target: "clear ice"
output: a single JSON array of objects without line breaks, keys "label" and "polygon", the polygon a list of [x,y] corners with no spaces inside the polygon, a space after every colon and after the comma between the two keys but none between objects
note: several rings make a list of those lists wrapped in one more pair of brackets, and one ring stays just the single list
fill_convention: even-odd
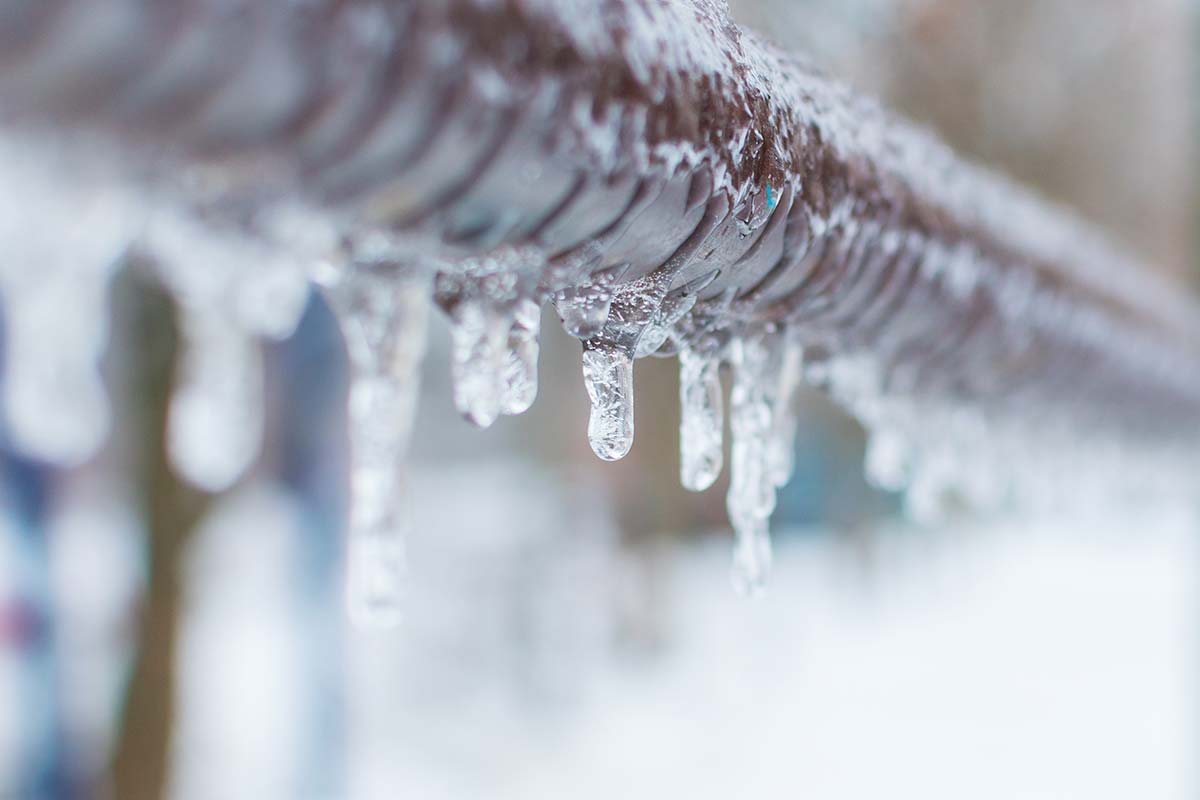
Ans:
[{"label": "clear ice", "polygon": [[730,347],[730,359],[733,369],[730,418],[732,435],[731,458],[731,481],[726,504],[735,535],[735,546],[732,580],[736,590],[752,597],[764,592],[771,563],[771,545],[769,535],[769,519],[775,507],[776,489],[770,467],[770,448],[773,418],[773,396],[768,388],[772,383],[772,357],[777,343],[762,335],[748,335],[734,340]]},{"label": "clear ice", "polygon": [[463,276],[442,275],[438,278],[444,285],[440,292],[443,306],[451,319],[452,373],[456,409],[469,421],[480,428],[488,428],[502,415],[518,415],[529,409],[536,398],[541,308],[539,303],[516,285],[503,281],[491,282],[485,277],[475,286],[465,285]]},{"label": "clear ice", "polygon": [[621,274],[625,271],[625,267],[616,267],[592,275],[589,283],[579,287],[559,291],[554,296],[553,302],[566,332],[579,339],[591,339],[601,334],[608,318],[614,295],[614,287]]},{"label": "clear ice", "polygon": [[511,322],[505,314],[483,297],[468,297],[460,300],[451,311],[452,369],[454,400],[457,410],[471,423],[481,428],[487,428],[493,424],[517,392],[509,392]]},{"label": "clear ice", "polygon": [[629,352],[618,347],[600,344],[595,346],[585,346],[582,357],[583,375],[591,406],[588,428],[588,440],[595,454],[602,459],[612,461],[622,459],[631,450],[634,434],[633,374],[633,357]]},{"label": "clear ice", "polygon": [[522,414],[532,406],[536,398],[538,389],[538,363],[541,308],[533,299],[523,299],[517,304],[508,336],[508,349],[501,411],[508,416]]},{"label": "clear ice", "polygon": [[719,370],[720,358],[716,352],[698,352],[686,347],[679,353],[681,421],[680,426],[680,476],[682,485],[688,490],[698,492],[708,489],[719,476],[723,463],[723,444],[724,410]]},{"label": "clear ice", "polygon": [[346,597],[352,621],[367,627],[390,627],[401,621],[403,581],[406,570],[406,538],[411,526],[411,503],[404,478],[404,462],[412,433],[419,390],[420,363],[424,353],[428,312],[427,285],[403,273],[381,274],[361,266],[347,272],[325,288],[344,336],[351,367],[349,414],[351,465],[351,509],[347,548]]}]

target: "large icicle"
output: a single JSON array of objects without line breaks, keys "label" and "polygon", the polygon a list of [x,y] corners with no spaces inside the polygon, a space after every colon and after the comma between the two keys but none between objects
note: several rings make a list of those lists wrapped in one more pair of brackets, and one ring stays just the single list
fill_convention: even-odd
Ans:
[{"label": "large icicle", "polygon": [[617,460],[624,457],[632,447],[634,432],[633,363],[641,337],[661,310],[671,279],[666,271],[658,270],[621,286],[614,293],[609,306],[608,318],[601,333],[584,341],[583,368],[586,389],[592,404],[588,429],[589,441],[594,452],[603,460]]},{"label": "large icicle", "polygon": [[611,461],[623,458],[631,449],[634,437],[633,360],[630,353],[613,345],[585,346],[582,357],[584,381],[591,404],[588,432],[589,443],[596,455],[605,460]]},{"label": "large icicle", "polygon": [[398,274],[384,275],[365,267],[350,271],[326,289],[346,342],[352,372],[349,406],[351,462],[351,509],[348,542],[347,603],[352,620],[364,626],[385,627],[397,624],[401,616],[401,596],[406,565],[406,535],[411,526],[410,501],[403,475],[404,461],[411,437],[419,390],[419,369],[425,346],[428,311],[427,286],[409,276]]},{"label": "large icicle", "polygon": [[769,519],[775,507],[776,491],[769,465],[769,447],[772,428],[772,391],[768,388],[775,376],[771,373],[772,343],[759,334],[737,338],[731,343],[730,358],[733,368],[733,385],[731,393],[731,482],[727,497],[727,508],[736,536],[732,579],[736,590],[744,594],[757,595],[764,591],[772,559],[769,532]]},{"label": "large icicle", "polygon": [[716,352],[699,352],[686,347],[679,354],[681,419],[680,430],[680,475],[682,486],[691,491],[704,491],[712,485],[720,473],[723,461],[723,442],[724,410],[719,372],[720,358]]}]

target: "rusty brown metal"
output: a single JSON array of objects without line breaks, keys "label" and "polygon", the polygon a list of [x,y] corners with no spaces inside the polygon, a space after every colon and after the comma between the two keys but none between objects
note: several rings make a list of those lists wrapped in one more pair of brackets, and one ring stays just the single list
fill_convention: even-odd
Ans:
[{"label": "rusty brown metal", "polygon": [[[607,336],[635,348],[652,310],[622,307],[620,286],[639,286],[638,300],[696,294],[696,309],[676,324],[660,353],[756,325],[785,326],[815,358],[864,358],[872,363],[880,392],[944,406],[970,404],[989,414],[1061,418],[1146,443],[1174,445],[1200,431],[1200,312],[1194,300],[1069,214],[953,154],[934,138],[732,23],[719,2],[499,0],[257,2],[186,0],[163,4],[129,0],[10,0],[0,5],[0,91],[6,126],[67,130],[111,141],[137,181],[170,186],[181,197],[250,230],[271,207],[299,204],[354,236],[385,233],[397,254],[450,274],[490,278],[508,270],[546,296],[621,270]],[[203,192],[177,178],[184,168],[207,176]]]}]

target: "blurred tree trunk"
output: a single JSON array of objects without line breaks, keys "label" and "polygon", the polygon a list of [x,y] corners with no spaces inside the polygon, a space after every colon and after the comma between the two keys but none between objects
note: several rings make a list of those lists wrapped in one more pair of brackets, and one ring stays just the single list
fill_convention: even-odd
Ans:
[{"label": "blurred tree trunk", "polygon": [[181,561],[190,536],[207,504],[207,497],[182,483],[170,470],[165,456],[165,427],[178,343],[172,304],[159,288],[137,275],[137,269],[127,269],[114,289],[117,325],[115,349],[125,354],[117,383],[127,392],[114,434],[124,445],[134,483],[133,489],[146,527],[147,579],[140,607],[134,657],[112,764],[113,795],[120,800],[155,800],[167,795],[170,743],[175,713],[176,652],[181,602]]}]

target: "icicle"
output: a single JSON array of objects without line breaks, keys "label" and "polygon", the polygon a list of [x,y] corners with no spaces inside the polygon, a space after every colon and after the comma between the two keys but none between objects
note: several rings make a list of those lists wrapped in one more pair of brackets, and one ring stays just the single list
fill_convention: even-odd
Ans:
[{"label": "icicle", "polygon": [[681,484],[688,490],[698,492],[708,489],[720,474],[723,459],[722,448],[724,413],[719,371],[720,360],[716,353],[699,353],[691,349],[684,349],[679,354],[681,418],[680,436]]},{"label": "icicle", "polygon": [[591,403],[588,431],[589,443],[598,457],[609,461],[618,460],[626,455],[632,446],[634,434],[633,375],[633,359],[629,352],[614,346],[600,344],[585,347],[582,358],[584,381]]},{"label": "icicle", "polygon": [[770,477],[775,486],[781,488],[789,482],[794,470],[795,441],[798,419],[798,414],[794,406],[795,394],[800,382],[802,369],[802,348],[797,341],[785,340],[782,347],[777,388],[773,399],[772,426],[767,455]]},{"label": "icicle", "polygon": [[733,582],[738,592],[757,596],[764,591],[771,560],[768,520],[775,507],[775,489],[768,465],[768,450],[772,421],[771,405],[766,388],[771,379],[768,368],[771,358],[767,344],[762,337],[749,337],[734,340],[730,346],[734,377],[731,399],[731,427],[733,438],[731,453],[731,482],[727,498],[727,508],[736,536]]},{"label": "icicle", "polygon": [[403,478],[404,460],[411,436],[419,391],[420,363],[425,347],[428,308],[425,286],[404,277],[373,274],[364,268],[352,272],[327,290],[347,344],[352,373],[349,406],[351,461],[351,508],[348,544],[347,602],[352,620],[361,625],[384,627],[396,624],[401,617],[401,592],[406,564],[405,543],[411,524],[409,496]]},{"label": "icicle", "polygon": [[4,302],[4,357],[3,403],[10,442],[27,455],[66,465],[82,463],[102,444],[109,426],[109,406],[97,365],[108,338],[107,287],[138,222],[137,205],[105,159],[76,158],[80,154],[54,137],[23,137],[10,131],[0,138],[0,239],[4,244],[0,267],[0,295]]},{"label": "icicle", "polygon": [[520,391],[509,392],[511,322],[506,315],[483,298],[469,297],[460,300],[451,311],[452,371],[455,407],[469,421],[484,429],[495,422],[506,405],[517,406],[524,397],[517,397]]},{"label": "icicle", "polygon": [[207,491],[221,491],[231,486],[246,470],[258,455],[263,429],[263,394],[261,352],[255,342],[222,314],[185,307],[180,307],[181,362],[171,400],[167,436],[167,449],[173,465],[186,480]]},{"label": "icicle", "polygon": [[514,319],[508,338],[508,350],[502,411],[505,415],[518,415],[529,409],[536,398],[538,387],[537,371],[539,350],[540,306],[533,300],[527,299],[519,302],[514,314]]},{"label": "icicle", "polygon": [[97,364],[106,339],[106,276],[82,270],[42,276],[43,280],[5,286],[6,348],[6,370],[4,382],[4,407],[13,443],[27,454],[62,464],[79,464],[101,445],[109,427],[109,407]]},{"label": "icicle", "polygon": [[864,460],[864,474],[868,482],[875,487],[888,491],[899,491],[908,483],[911,467],[911,449],[902,433],[896,429],[880,426],[872,430],[868,438]]},{"label": "icicle", "polygon": [[243,231],[214,228],[184,214],[167,210],[150,218],[141,243],[153,255],[160,278],[177,303],[182,344],[182,362],[172,400],[167,433],[168,455],[181,476],[204,490],[221,491],[233,485],[251,465],[259,452],[263,427],[263,382],[261,354],[255,337],[262,335],[280,339],[291,334],[303,313],[308,294],[308,282],[299,260],[276,252],[267,244]]}]

